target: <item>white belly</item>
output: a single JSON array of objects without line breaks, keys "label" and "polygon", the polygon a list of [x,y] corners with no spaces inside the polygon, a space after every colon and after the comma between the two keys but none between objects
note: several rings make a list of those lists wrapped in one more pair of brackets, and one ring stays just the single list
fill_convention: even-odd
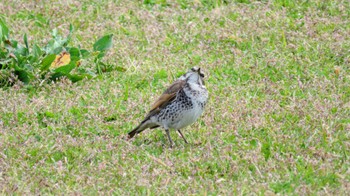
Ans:
[{"label": "white belly", "polygon": [[191,109],[183,112],[182,115],[179,115],[178,121],[170,125],[169,128],[177,129],[181,129],[185,127],[194,123],[199,117],[202,113],[203,111],[201,107],[196,103],[194,103],[194,107]]}]

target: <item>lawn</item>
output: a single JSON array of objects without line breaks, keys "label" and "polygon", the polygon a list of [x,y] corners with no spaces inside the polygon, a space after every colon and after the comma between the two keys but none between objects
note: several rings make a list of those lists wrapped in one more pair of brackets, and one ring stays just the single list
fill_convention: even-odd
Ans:
[{"label": "lawn", "polygon": [[[47,43],[54,28],[63,35],[68,35],[70,23],[75,27],[70,45],[91,49],[96,39],[104,35],[113,34],[113,45],[103,60],[119,69],[74,83],[64,78],[56,82],[40,82],[28,85],[17,82],[12,86],[0,88],[0,194],[10,195],[15,194],[63,194],[94,195],[101,194],[132,195],[242,195],[253,194],[270,195],[277,194],[300,195],[347,195],[350,191],[350,3],[346,0],[329,1],[317,0],[308,1],[268,0],[259,1],[245,0],[196,0],[94,1],[90,0],[74,1],[55,1],[5,0],[0,3],[0,16],[7,22],[13,39],[22,40],[23,34],[27,34],[29,45]],[[124,138],[143,118],[156,98],[178,77],[194,66],[201,67],[206,74],[206,83],[210,98],[203,116],[195,123],[182,131],[190,144],[186,145],[176,131],[171,132],[176,147],[170,148],[164,129],[147,130],[128,142]],[[80,65],[90,70],[96,68],[93,60],[87,60]]]}]

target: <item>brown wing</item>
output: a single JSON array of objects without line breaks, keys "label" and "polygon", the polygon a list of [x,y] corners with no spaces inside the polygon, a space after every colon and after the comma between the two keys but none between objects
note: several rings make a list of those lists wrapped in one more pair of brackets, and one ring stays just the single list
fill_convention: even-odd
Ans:
[{"label": "brown wing", "polygon": [[167,88],[164,92],[152,106],[150,111],[147,115],[145,119],[145,120],[150,116],[157,113],[163,108],[171,102],[176,96],[177,92],[183,88],[186,83],[184,80],[177,80],[179,81],[175,81],[169,88]]}]

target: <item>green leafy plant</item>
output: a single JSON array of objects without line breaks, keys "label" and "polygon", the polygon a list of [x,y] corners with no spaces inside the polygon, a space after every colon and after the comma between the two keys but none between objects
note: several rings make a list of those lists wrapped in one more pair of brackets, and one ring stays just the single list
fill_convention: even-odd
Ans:
[{"label": "green leafy plant", "polygon": [[[18,80],[26,84],[36,81],[55,80],[66,77],[75,82],[87,78],[91,78],[104,72],[115,70],[124,71],[120,68],[114,69],[115,65],[105,64],[102,60],[106,53],[112,46],[112,42],[113,34],[106,35],[97,40],[93,45],[93,52],[77,47],[71,47],[69,44],[74,29],[72,25],[70,25],[69,33],[67,37],[61,37],[55,28],[52,32],[52,38],[43,48],[34,43],[30,49],[28,42],[27,35],[22,36],[24,45],[22,45],[17,41],[9,38],[9,29],[4,20],[0,18],[0,86],[8,86],[13,84]],[[82,59],[94,58],[96,68],[94,72],[81,67]]]}]

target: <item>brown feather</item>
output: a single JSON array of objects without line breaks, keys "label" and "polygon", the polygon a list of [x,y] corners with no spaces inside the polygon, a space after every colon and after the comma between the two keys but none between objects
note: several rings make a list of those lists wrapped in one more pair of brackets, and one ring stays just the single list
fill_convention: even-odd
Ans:
[{"label": "brown feather", "polygon": [[164,94],[166,93],[162,94],[159,98],[152,106],[150,110],[151,111],[152,111],[158,108],[165,103],[169,102],[172,98],[176,96],[176,93],[168,94]]},{"label": "brown feather", "polygon": [[152,106],[150,111],[147,115],[145,119],[145,121],[149,117],[159,112],[160,110],[161,109],[168,105],[176,96],[177,92],[181,90],[184,86],[186,83],[186,81],[182,80],[177,80],[179,81],[175,81],[171,86],[167,88],[164,92]]}]

